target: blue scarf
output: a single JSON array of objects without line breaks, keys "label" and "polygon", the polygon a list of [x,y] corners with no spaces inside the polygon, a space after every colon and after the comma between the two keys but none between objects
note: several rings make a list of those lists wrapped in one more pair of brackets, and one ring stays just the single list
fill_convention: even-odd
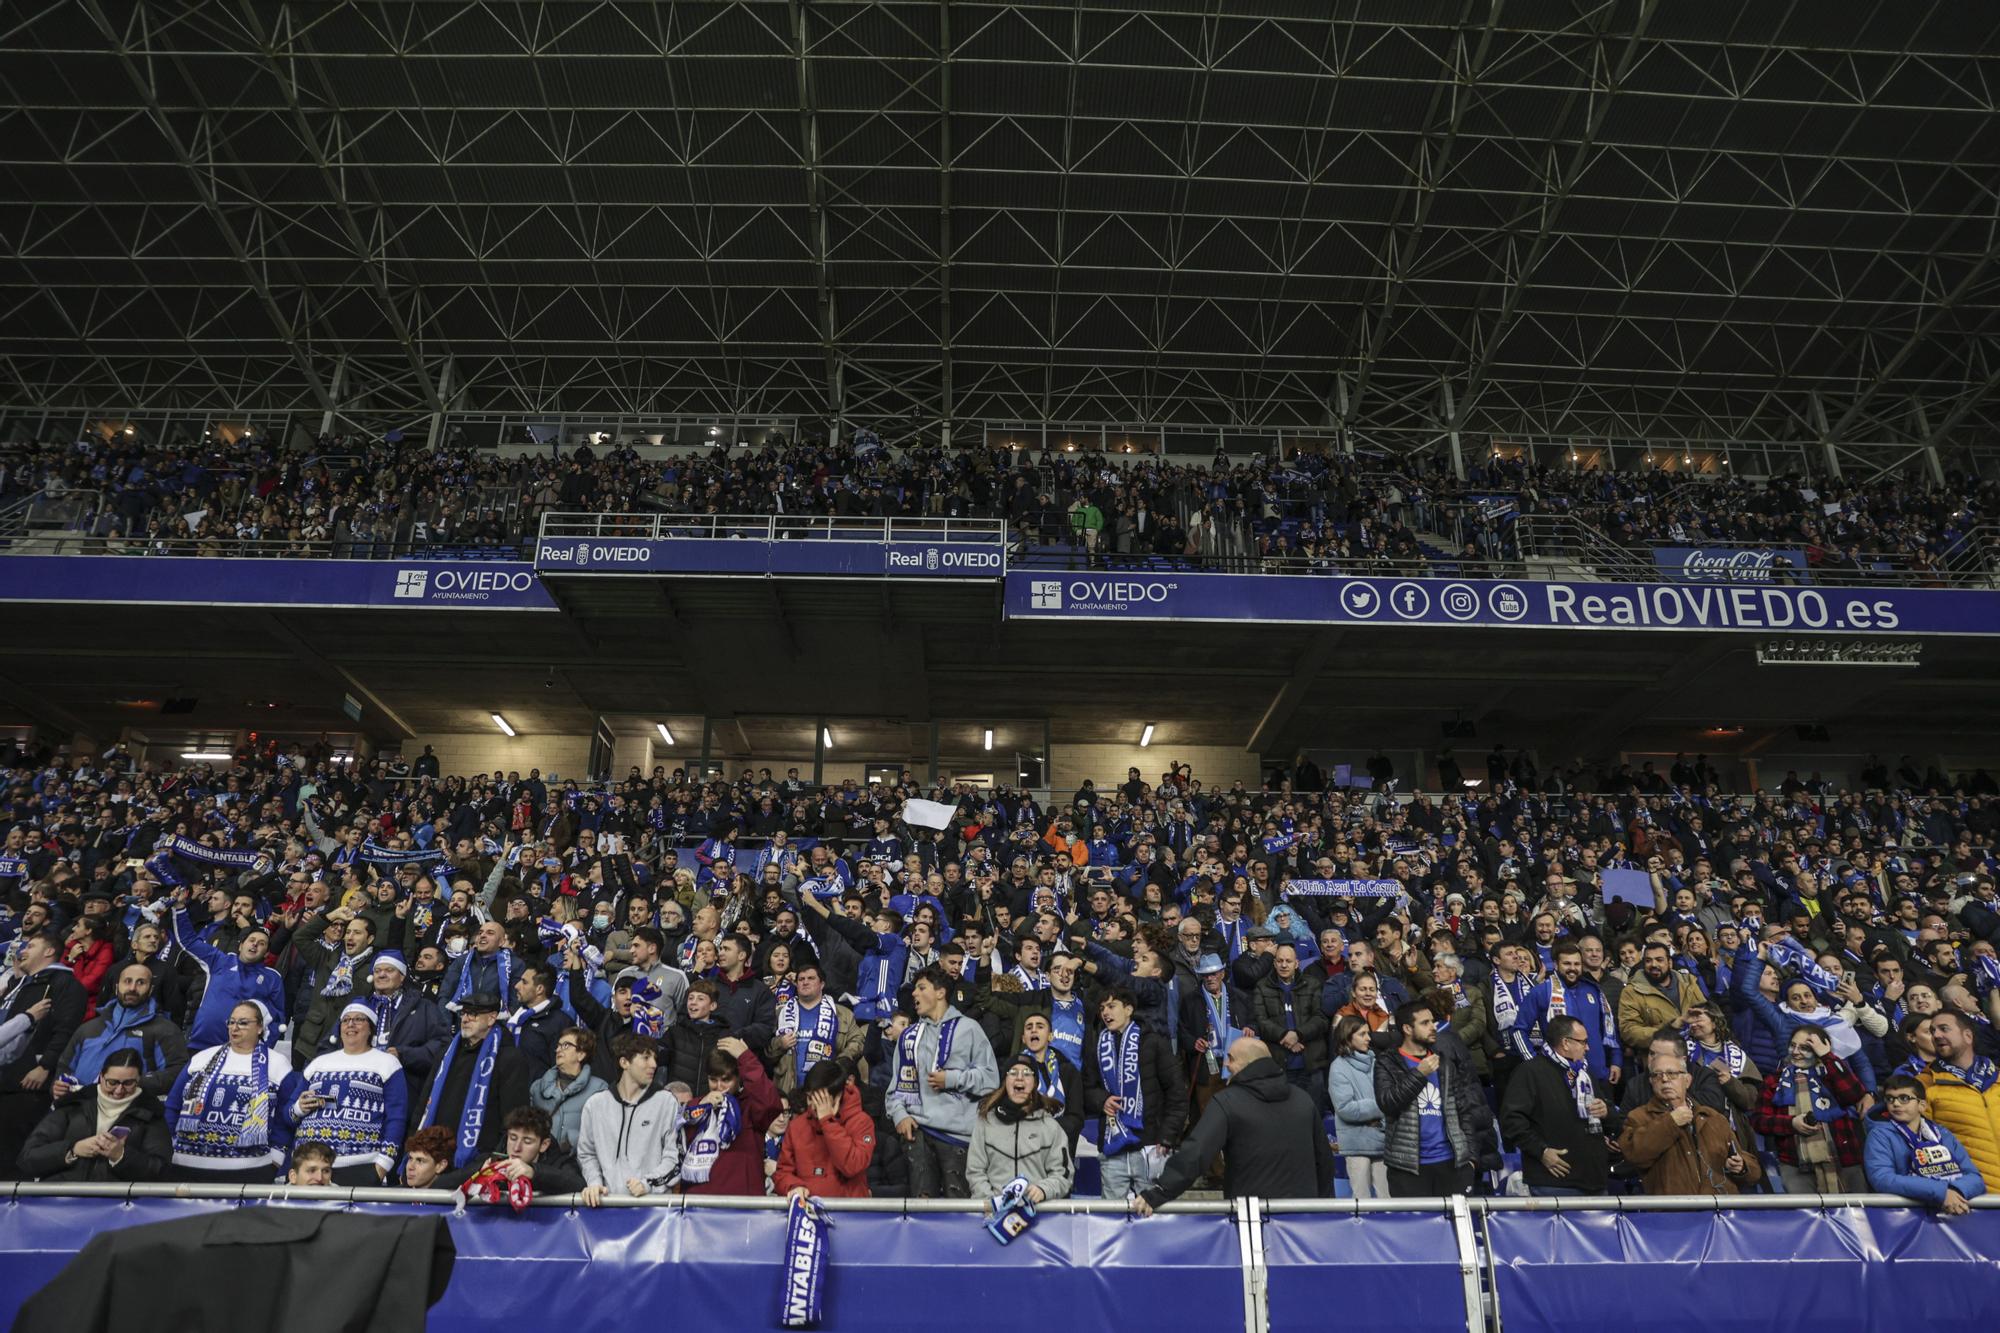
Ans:
[{"label": "blue scarf", "polygon": [[[455,1138],[454,1167],[464,1168],[476,1157],[503,1025],[496,1022],[482,1041],[476,1053],[474,1070],[466,1094]],[[423,1129],[435,1123],[448,1072],[462,1045],[462,1039],[454,1037],[448,1044],[437,1068],[422,1117],[416,1128]]]},{"label": "blue scarf", "polygon": [[1811,1103],[1810,1112],[1816,1120],[1825,1123],[1850,1117],[1851,1111],[1840,1104],[1827,1086],[1823,1066],[1817,1063],[1802,1068],[1787,1062],[1779,1071],[1772,1097],[1772,1106],[1782,1108],[1795,1106],[1797,1079],[1803,1075]]},{"label": "blue scarf", "polygon": [[649,978],[642,976],[635,979],[631,989],[631,1022],[633,1032],[637,1035],[657,1039],[666,1026],[666,1015],[658,1003],[664,992]]},{"label": "blue scarf", "polygon": [[989,1232],[1003,1245],[1008,1244],[1032,1228],[1036,1215],[1036,1210],[1028,1195],[1030,1183],[1026,1178],[1016,1176],[990,1201],[991,1216],[986,1225]]},{"label": "blue scarf", "polygon": [[1920,1122],[1918,1131],[1914,1132],[1899,1122],[1892,1120],[1888,1122],[1901,1136],[1910,1149],[1912,1162],[1911,1170],[1921,1178],[1951,1182],[1958,1180],[1963,1174],[1934,1124],[1926,1120]]},{"label": "blue scarf", "polygon": [[[1211,994],[1204,986],[1201,991],[1208,1015],[1209,1023],[1207,1035],[1211,1051],[1216,1052],[1218,1063],[1238,1031],[1230,1022],[1228,989],[1226,983],[1220,995]],[[1225,1063],[1220,1066],[1225,1083],[1229,1076]]]},{"label": "blue scarf", "polygon": [[720,1154],[733,1144],[742,1126],[742,1114],[739,1099],[734,1095],[726,1095],[719,1106],[702,1101],[689,1105],[682,1129],[689,1139],[681,1173],[682,1181],[691,1184],[706,1184]]},{"label": "blue scarf", "polygon": [[[833,1056],[838,1034],[839,1015],[835,1003],[830,997],[822,996],[817,1004],[809,1011],[794,998],[786,999],[780,1007],[776,1030],[779,1035],[796,1034],[797,1039],[792,1052],[795,1063],[795,1074],[801,1086],[813,1065]],[[809,1013],[811,1027],[804,1027]]]},{"label": "blue scarf", "polygon": [[1059,1107],[1067,1106],[1059,1059],[1052,1047],[1047,1047],[1039,1057],[1033,1052],[1024,1048],[1021,1055],[1035,1064],[1038,1092]]},{"label": "blue scarf", "polygon": [[[900,1066],[897,1077],[897,1091],[909,1094],[919,1094],[918,1049],[921,1035],[928,1022],[920,1020],[909,1025],[899,1041]],[[949,1058],[959,1018],[951,1018],[938,1025],[937,1051],[931,1071],[944,1070]]]},{"label": "blue scarf", "polygon": [[212,848],[178,835],[168,835],[155,844],[155,857],[172,857],[204,866],[243,870],[268,871],[274,864],[270,856],[253,850]]},{"label": "blue scarf", "polygon": [[1051,1049],[1068,1061],[1072,1067],[1081,1070],[1082,1048],[1086,1025],[1083,1000],[1073,997],[1066,1001],[1058,1000],[1051,995]]},{"label": "blue scarf", "polygon": [[1021,984],[1023,991],[1031,993],[1049,989],[1051,984],[1045,972],[1028,973],[1021,965],[1017,964],[1008,971],[1007,975],[1017,980]]},{"label": "blue scarf", "polygon": [[[475,967],[481,956],[475,951],[469,950],[463,957],[463,963],[452,995],[447,1006],[460,1004],[472,994]],[[501,948],[493,956],[497,970],[499,989],[498,1000],[504,1006],[512,999],[511,988],[513,955],[511,949]]]},{"label": "blue scarf", "polygon": [[2000,1074],[2000,1070],[1993,1059],[1986,1057],[1977,1057],[1969,1070],[1962,1070],[1947,1064],[1940,1058],[1930,1066],[1934,1073],[1952,1076],[1982,1095],[1992,1088]]},{"label": "blue scarf", "polygon": [[1726,1068],[1731,1077],[1741,1077],[1746,1066],[1747,1056],[1743,1049],[1734,1042],[1726,1041],[1716,1048],[1705,1047],[1690,1036],[1685,1042],[1691,1064],[1697,1063],[1709,1066]]},{"label": "blue scarf", "polygon": [[245,1148],[261,1148],[269,1143],[273,1094],[269,1068],[270,1050],[262,1041],[250,1055],[251,1075],[245,1094],[243,1119],[239,1125],[207,1125],[208,1113],[217,1108],[209,1104],[215,1082],[232,1052],[227,1046],[216,1048],[214,1056],[190,1085],[192,1092],[184,1101],[182,1118],[175,1128],[177,1145],[185,1141]]},{"label": "blue scarf", "polygon": [[135,1010],[116,1003],[99,1012],[105,1026],[99,1034],[79,1041],[70,1077],[81,1087],[96,1083],[108,1055],[122,1049],[141,1050],[140,1040],[132,1035],[135,1029],[154,1018],[157,1013],[157,1002],[150,997]]},{"label": "blue scarf", "polygon": [[789,1206],[783,1270],[784,1274],[779,1321],[781,1328],[802,1329],[814,1327],[821,1319],[826,1264],[827,1232],[831,1225],[822,1206],[810,1198],[794,1198]]},{"label": "blue scarf", "polygon": [[1773,956],[1773,960],[1790,967],[1816,992],[1823,996],[1833,995],[1838,989],[1841,982],[1818,963],[1809,949],[1789,935],[1775,937],[1766,944],[1767,951]]},{"label": "blue scarf", "polygon": [[1109,1157],[1140,1147],[1144,1121],[1143,1088],[1140,1066],[1140,1033],[1137,1021],[1128,1023],[1123,1033],[1115,1034],[1108,1029],[1102,1030],[1098,1038],[1098,1064],[1104,1086],[1122,1100],[1118,1114],[1103,1121],[1102,1129],[1102,1156]]}]

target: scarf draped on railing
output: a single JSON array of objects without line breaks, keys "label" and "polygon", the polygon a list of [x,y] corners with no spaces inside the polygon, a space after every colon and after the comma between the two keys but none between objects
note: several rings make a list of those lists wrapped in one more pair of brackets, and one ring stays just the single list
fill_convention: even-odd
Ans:
[{"label": "scarf draped on railing", "polygon": [[1036,1210],[1029,1196],[1030,1181],[1018,1176],[1005,1185],[991,1201],[990,1210],[991,1215],[986,1224],[988,1231],[1003,1245],[1008,1244],[1031,1229],[1036,1217]]},{"label": "scarf draped on railing", "polygon": [[808,1329],[816,1326],[822,1318],[824,1284],[827,1261],[827,1237],[831,1224],[822,1205],[808,1196],[792,1199],[788,1211],[779,1324],[786,1329]]}]

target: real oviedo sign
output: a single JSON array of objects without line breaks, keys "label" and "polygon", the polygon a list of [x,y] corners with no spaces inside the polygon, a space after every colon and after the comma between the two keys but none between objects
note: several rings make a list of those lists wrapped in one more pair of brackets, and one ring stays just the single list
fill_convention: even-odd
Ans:
[{"label": "real oviedo sign", "polygon": [[537,545],[536,568],[549,573],[870,577],[886,576],[961,579],[998,579],[1005,570],[1004,547],[998,542],[883,542],[816,538],[774,541],[739,538],[682,538],[631,540],[545,538]]}]

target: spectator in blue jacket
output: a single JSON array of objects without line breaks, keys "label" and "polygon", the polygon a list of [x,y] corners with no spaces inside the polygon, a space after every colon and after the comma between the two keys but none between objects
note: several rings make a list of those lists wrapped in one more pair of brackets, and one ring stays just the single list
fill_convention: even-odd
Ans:
[{"label": "spectator in blue jacket", "polygon": [[198,963],[206,975],[206,985],[189,1033],[189,1049],[200,1050],[225,1044],[230,1038],[228,1018],[238,1005],[249,1001],[262,1005],[269,1018],[261,1033],[265,1043],[274,1043],[287,1014],[283,975],[266,964],[271,937],[261,925],[244,930],[233,953],[224,952],[199,936],[193,928],[187,911],[188,889],[176,889],[171,923],[174,943]]},{"label": "spectator in blue jacket", "polygon": [[1880,1086],[1886,1117],[1873,1123],[1865,1148],[1865,1166],[1870,1189],[1895,1194],[1937,1207],[1947,1216],[1962,1215],[1970,1210],[1969,1201],[1985,1193],[1984,1179],[1958,1139],[1945,1127],[1929,1118],[1926,1087],[1916,1078],[1900,1074],[1887,1077]]}]

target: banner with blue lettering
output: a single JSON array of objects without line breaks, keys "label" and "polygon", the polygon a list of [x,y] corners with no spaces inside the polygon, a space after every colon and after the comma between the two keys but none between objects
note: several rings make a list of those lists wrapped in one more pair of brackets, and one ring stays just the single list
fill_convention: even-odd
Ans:
[{"label": "banner with blue lettering", "polygon": [[556,611],[556,602],[525,562],[489,560],[368,560],[9,555],[0,558],[0,601],[283,607]]},{"label": "banner with blue lettering", "polygon": [[1652,584],[1507,580],[1190,573],[1014,571],[1006,574],[1004,604],[1007,618],[1120,621],[1196,621],[1581,630],[1728,631],[1915,636],[2000,635],[2000,591],[1980,589],[1892,588],[1830,588],[1675,582]]},{"label": "banner with blue lettering", "polygon": [[546,572],[678,575],[765,575],[841,577],[913,577],[943,579],[995,579],[1005,570],[1005,544],[998,540],[878,541],[820,538],[775,541],[727,538],[614,539],[600,538],[542,538],[536,547],[535,568]]},{"label": "banner with blue lettering", "polygon": [[1801,584],[1811,582],[1805,552],[1796,548],[1754,548],[1665,546],[1653,548],[1654,561],[1662,573],[1673,579],[1692,582],[1742,583],[1765,585]]}]

